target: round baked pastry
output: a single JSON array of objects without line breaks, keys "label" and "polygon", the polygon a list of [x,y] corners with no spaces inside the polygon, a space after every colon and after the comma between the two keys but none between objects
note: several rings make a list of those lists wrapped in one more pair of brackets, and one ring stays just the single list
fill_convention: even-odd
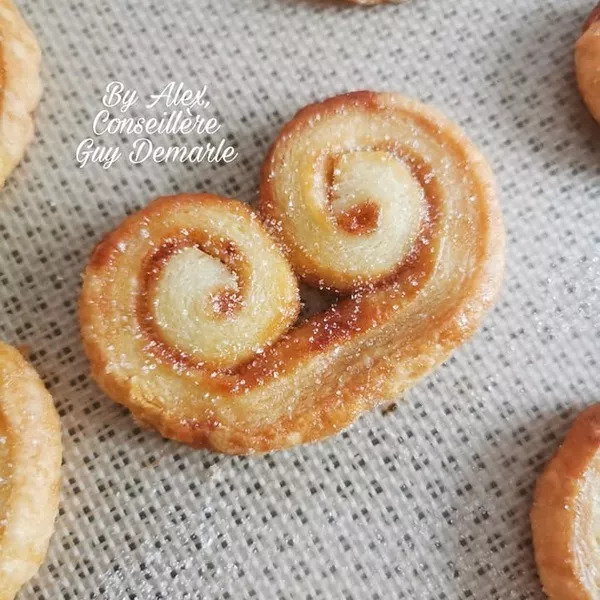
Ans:
[{"label": "round baked pastry", "polygon": [[0,600],[12,600],[22,585],[35,574],[45,557],[58,508],[60,471],[62,450],[59,420],[52,399],[37,374],[16,349],[0,343]]},{"label": "round baked pastry", "polygon": [[600,5],[599,3],[585,24],[583,33],[576,43],[575,55],[576,71],[578,86],[585,102],[593,117],[600,123]]},{"label": "round baked pastry", "polygon": [[565,440],[538,480],[535,491],[531,519],[536,560],[540,576],[545,592],[551,600],[600,600],[600,404],[596,404],[579,415],[572,426]]},{"label": "round baked pastry", "polygon": [[[159,199],[128,219],[97,246],[85,271],[80,306],[82,335],[94,376],[110,397],[128,406],[140,421],[154,426],[166,437],[228,453],[264,452],[316,440],[340,431],[366,410],[397,395],[447,357],[450,351],[471,335],[498,293],[503,269],[503,231],[489,166],[462,132],[436,111],[397,95],[368,93],[347,94],[304,109],[285,127],[264,164],[259,211],[271,237],[250,209],[238,202],[201,194]],[[310,284],[337,292],[340,298],[325,311],[298,321],[298,291],[291,267]]]},{"label": "round baked pastry", "polygon": [[11,0],[0,0],[0,188],[22,158],[26,147],[32,138],[34,132],[32,112],[38,104],[41,92],[40,69],[40,51],[36,39]]}]

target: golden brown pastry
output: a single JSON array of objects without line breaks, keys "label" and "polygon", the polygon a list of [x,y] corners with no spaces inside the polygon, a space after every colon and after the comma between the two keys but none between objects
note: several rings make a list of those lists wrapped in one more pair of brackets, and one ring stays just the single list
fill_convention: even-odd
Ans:
[{"label": "golden brown pastry", "polygon": [[600,404],[596,404],[579,415],[572,426],[559,450],[548,464],[537,482],[531,516],[535,554],[540,577],[545,591],[551,600],[600,600]]},{"label": "golden brown pastry", "polygon": [[0,0],[0,188],[23,156],[26,147],[32,138],[34,132],[32,112],[38,104],[41,92],[41,83],[39,74],[40,64],[40,51],[36,39],[11,0]]},{"label": "golden brown pastry", "polygon": [[22,585],[36,573],[45,556],[58,508],[60,470],[62,450],[59,420],[52,399],[34,369],[27,363],[16,349],[0,343],[0,600],[12,600]]},{"label": "golden brown pastry", "polygon": [[593,117],[600,123],[600,5],[599,3],[585,24],[583,33],[576,43],[575,58],[577,79],[579,88],[585,102]]},{"label": "golden brown pastry", "polygon": [[405,0],[347,0],[348,2],[361,5],[367,5],[388,4],[394,4],[399,3]]},{"label": "golden brown pastry", "polygon": [[[166,437],[228,453],[265,452],[319,439],[338,432],[371,407],[396,396],[445,359],[452,350],[471,335],[497,295],[503,271],[503,230],[489,167],[475,147],[458,128],[434,110],[396,95],[363,92],[340,96],[304,109],[284,128],[264,164],[259,211],[272,235],[279,239],[289,263],[250,209],[238,202],[201,194],[159,199],[128,219],[97,246],[85,272],[80,307],[82,335],[94,376],[110,397],[128,406],[139,420],[155,427]],[[296,323],[299,292],[289,264],[310,283],[340,292],[340,299],[326,311]]]}]

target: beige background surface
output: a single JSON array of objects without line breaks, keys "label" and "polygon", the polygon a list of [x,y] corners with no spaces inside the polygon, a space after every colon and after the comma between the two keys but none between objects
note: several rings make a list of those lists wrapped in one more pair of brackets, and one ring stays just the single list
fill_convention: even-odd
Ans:
[{"label": "beige background surface", "polygon": [[[46,1],[26,0],[19,3],[42,45],[45,92],[37,116],[37,134],[25,160],[0,195],[0,335],[9,342],[30,344],[34,361],[56,399],[64,427],[65,458],[62,509],[46,563],[20,600],[160,598],[437,599],[542,599],[533,563],[527,517],[534,478],[579,409],[600,399],[598,302],[600,298],[600,131],[585,111],[574,85],[572,46],[592,2],[588,0],[522,0],[517,2],[413,0],[402,5],[365,9],[326,2],[296,0]],[[396,90],[435,104],[463,126],[487,154],[496,171],[508,236],[508,270],[502,299],[477,336],[440,369],[420,383],[392,413],[373,412],[341,436],[317,445],[261,458],[231,458],[191,450],[141,430],[91,383],[79,339],[75,310],[81,271],[95,242],[130,212],[158,195],[201,189],[250,201],[256,196],[260,163],[280,126],[304,104],[349,89]],[[131,165],[122,161],[106,171],[97,165],[78,170],[74,157],[77,144],[88,135],[106,83],[117,78],[147,95],[174,78],[196,88],[207,83],[212,106],[240,157],[233,165]],[[194,139],[172,139],[171,143],[199,143]]]}]

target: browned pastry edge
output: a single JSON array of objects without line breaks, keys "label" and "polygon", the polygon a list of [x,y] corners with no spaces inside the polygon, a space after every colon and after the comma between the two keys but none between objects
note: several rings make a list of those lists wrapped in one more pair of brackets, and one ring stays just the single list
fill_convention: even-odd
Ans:
[{"label": "browned pastry edge", "polygon": [[[600,591],[598,587],[583,580],[581,573],[582,563],[592,571],[594,566],[589,563],[590,557],[584,551],[586,540],[580,538],[587,533],[592,542],[598,544],[593,531],[578,531],[576,521],[583,518],[582,505],[585,501],[593,503],[595,498],[584,498],[586,478],[594,478],[597,483],[600,478],[600,404],[596,404],[584,411],[576,418],[560,448],[547,465],[537,481],[531,513],[531,521],[536,560],[540,577],[545,591],[551,600],[599,600]],[[600,556],[596,556],[596,574],[600,573]],[[593,523],[588,523],[590,530]]]},{"label": "browned pastry edge", "polygon": [[600,19],[600,3],[598,3],[598,4],[592,12],[585,23],[583,29],[583,31],[585,31]]},{"label": "browned pastry edge", "polygon": [[584,25],[583,32],[575,45],[575,64],[578,87],[585,103],[595,120],[600,122],[600,4],[598,4]]},{"label": "browned pastry edge", "polygon": [[405,0],[346,0],[347,2],[355,4],[367,6],[371,6],[381,4],[397,4]]}]

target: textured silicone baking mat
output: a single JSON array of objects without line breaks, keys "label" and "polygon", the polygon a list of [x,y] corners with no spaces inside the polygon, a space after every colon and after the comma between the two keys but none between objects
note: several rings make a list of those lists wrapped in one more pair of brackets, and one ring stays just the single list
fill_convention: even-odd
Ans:
[{"label": "textured silicone baking mat", "polygon": [[[33,360],[56,399],[64,429],[65,456],[61,511],[46,563],[20,596],[22,600],[86,599],[272,599],[542,599],[531,552],[528,514],[536,472],[556,447],[574,413],[600,398],[599,352],[600,336],[600,131],[587,114],[575,88],[571,50],[592,0],[521,0],[517,2],[413,0],[401,5],[366,9],[327,2],[301,0],[25,1],[18,3],[42,44],[45,93],[37,114],[37,134],[25,160],[0,195],[0,333],[7,341],[29,345]],[[76,305],[82,268],[94,243],[128,213],[158,195],[204,190],[249,201],[256,197],[260,164],[279,127],[301,106],[339,92],[363,88],[400,91],[436,105],[463,126],[484,151],[495,168],[508,235],[507,274],[502,298],[475,338],[407,394],[394,412],[376,411],[333,440],[264,457],[232,458],[188,449],[137,427],[125,411],[108,400],[90,381],[78,334]],[[78,168],[74,150],[90,132],[107,82],[117,79],[147,95],[174,79],[194,88],[207,84],[212,109],[240,156],[233,164],[131,164],[121,160],[105,171],[99,164]],[[172,138],[170,144],[199,143],[197,139]],[[132,139],[116,136],[114,142],[126,146]]]}]

